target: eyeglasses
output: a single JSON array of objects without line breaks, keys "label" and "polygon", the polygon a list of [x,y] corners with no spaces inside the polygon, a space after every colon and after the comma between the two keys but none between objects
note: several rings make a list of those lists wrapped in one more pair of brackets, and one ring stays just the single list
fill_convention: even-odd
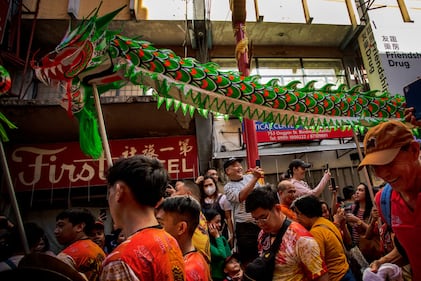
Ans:
[{"label": "eyeglasses", "polygon": [[268,220],[270,216],[271,212],[270,212],[265,216],[267,217],[255,218],[254,221],[257,225],[258,224],[266,223]]}]

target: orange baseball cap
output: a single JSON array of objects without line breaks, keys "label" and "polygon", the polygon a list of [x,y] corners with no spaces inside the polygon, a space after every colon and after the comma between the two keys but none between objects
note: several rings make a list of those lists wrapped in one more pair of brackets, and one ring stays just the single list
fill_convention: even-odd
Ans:
[{"label": "orange baseball cap", "polygon": [[364,139],[364,148],[365,156],[358,168],[360,170],[363,166],[372,165],[386,165],[393,161],[398,154],[401,148],[402,147],[414,141],[414,137],[410,129],[400,121],[390,120],[369,129]]}]

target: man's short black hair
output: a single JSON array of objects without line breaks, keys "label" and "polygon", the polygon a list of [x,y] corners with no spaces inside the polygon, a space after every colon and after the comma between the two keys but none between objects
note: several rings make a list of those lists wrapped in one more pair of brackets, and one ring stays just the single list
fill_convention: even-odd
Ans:
[{"label": "man's short black hair", "polygon": [[250,193],[245,202],[246,212],[251,212],[259,208],[265,209],[268,210],[272,210],[275,205],[279,204],[279,200],[276,189],[274,189],[270,184],[261,187],[257,187]]},{"label": "man's short black hair", "polygon": [[295,210],[309,218],[320,217],[321,217],[323,212],[322,209],[322,203],[319,199],[319,198],[313,195],[305,195],[294,200],[291,206],[291,209]]},{"label": "man's short black hair", "polygon": [[179,221],[186,221],[188,226],[188,234],[192,237],[194,232],[199,224],[200,217],[201,207],[198,201],[192,197],[187,195],[183,195],[179,196],[174,196],[166,198],[159,207],[166,213],[164,214],[170,213],[175,214],[175,219]]},{"label": "man's short black hair", "polygon": [[168,174],[159,160],[155,158],[152,158],[141,155],[137,155],[129,158],[122,158],[115,162],[113,166],[109,168],[107,175],[108,186],[114,185],[118,181],[123,181],[130,189],[133,194],[136,201],[141,205],[155,207],[158,202],[164,197],[166,187],[169,179]]},{"label": "man's short black hair", "polygon": [[75,225],[83,223],[85,224],[84,230],[85,234],[87,234],[91,232],[93,228],[95,221],[95,219],[93,215],[88,209],[84,208],[69,208],[59,213],[56,217],[56,221],[61,220],[67,219],[72,225]]},{"label": "man's short black hair", "polygon": [[199,185],[198,185],[194,182],[190,180],[183,180],[182,182],[187,190],[190,191],[191,195],[197,200],[200,200],[201,196],[201,193]]},{"label": "man's short black hair", "polygon": [[205,176],[210,170],[214,170],[218,172],[218,169],[214,167],[209,167],[205,170],[205,174],[204,172]]}]

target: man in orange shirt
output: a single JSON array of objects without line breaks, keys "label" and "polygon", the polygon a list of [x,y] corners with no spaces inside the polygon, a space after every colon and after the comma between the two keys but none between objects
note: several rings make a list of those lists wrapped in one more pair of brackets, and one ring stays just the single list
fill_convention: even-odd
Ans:
[{"label": "man in orange shirt", "polygon": [[210,269],[209,265],[201,253],[194,247],[192,239],[194,233],[199,223],[199,219],[201,208],[199,202],[190,196],[184,195],[180,196],[173,196],[165,199],[159,207],[156,215],[164,229],[176,239],[183,254],[185,266],[186,277],[186,281],[206,281],[211,280]]},{"label": "man in orange shirt", "polygon": [[89,281],[94,281],[99,280],[99,275],[102,269],[102,263],[106,256],[103,250],[86,235],[91,232],[93,228],[95,220],[94,217],[89,210],[82,208],[71,208],[59,213],[56,218],[56,226],[54,233],[56,238],[59,243],[66,246],[56,257],[70,265],[78,271],[86,276]]},{"label": "man in orange shirt", "polygon": [[281,210],[283,214],[284,214],[289,218],[293,220],[296,220],[296,215],[293,210],[292,211],[290,207],[292,203],[296,198],[296,189],[293,183],[289,180],[283,180],[278,183],[277,190],[280,201]]},{"label": "man in orange shirt", "polygon": [[[192,239],[194,247],[203,255],[209,265],[211,261],[210,244],[210,240],[208,230],[207,222],[204,214],[200,211],[199,219],[199,223],[193,235]],[[192,181],[186,180],[182,181],[177,181],[175,185],[176,191],[171,196],[177,196],[186,195],[190,196],[199,202],[200,202],[201,192],[199,186]]]},{"label": "man in orange shirt", "polygon": [[161,228],[155,216],[155,207],[164,195],[168,180],[168,173],[158,159],[138,155],[128,158],[121,158],[108,170],[107,177],[109,189],[108,201],[112,218],[116,229],[121,228],[127,239],[117,246],[105,259],[100,279],[102,281],[154,280],[171,281],[185,281],[183,256],[175,239]]}]

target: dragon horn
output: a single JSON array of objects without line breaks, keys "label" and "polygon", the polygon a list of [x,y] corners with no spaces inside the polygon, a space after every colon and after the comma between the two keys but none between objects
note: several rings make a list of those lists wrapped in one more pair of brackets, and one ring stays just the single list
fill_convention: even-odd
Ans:
[{"label": "dragon horn", "polygon": [[97,19],[95,24],[97,29],[100,29],[106,27],[120,11],[124,9],[127,5],[124,5],[118,9],[107,14]]}]

